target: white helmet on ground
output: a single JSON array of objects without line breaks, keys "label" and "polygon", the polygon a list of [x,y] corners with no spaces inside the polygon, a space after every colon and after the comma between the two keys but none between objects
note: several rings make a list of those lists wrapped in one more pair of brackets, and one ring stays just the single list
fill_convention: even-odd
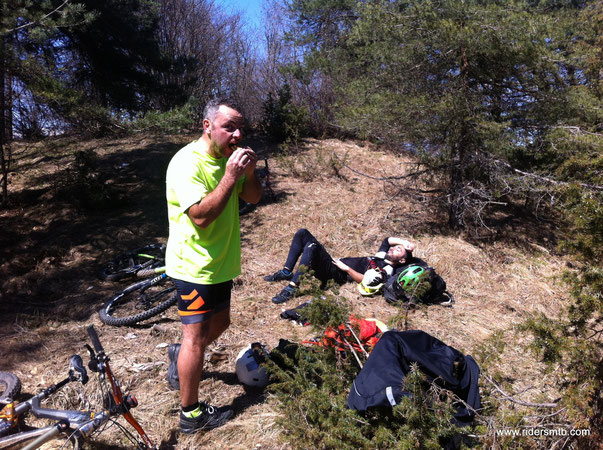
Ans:
[{"label": "white helmet on ground", "polygon": [[266,360],[267,352],[264,346],[260,343],[255,342],[249,345],[241,350],[238,355],[236,361],[236,372],[239,382],[247,386],[264,387],[268,385],[268,374],[265,368],[259,365]]},{"label": "white helmet on ground", "polygon": [[361,294],[365,296],[373,295],[379,292],[383,286],[385,282],[385,276],[383,271],[379,269],[370,269],[365,272],[362,282],[358,284],[358,289]]},{"label": "white helmet on ground", "polygon": [[367,270],[363,276],[362,283],[366,286],[370,286],[372,287],[384,283],[384,275],[382,271],[378,269],[372,269]]}]

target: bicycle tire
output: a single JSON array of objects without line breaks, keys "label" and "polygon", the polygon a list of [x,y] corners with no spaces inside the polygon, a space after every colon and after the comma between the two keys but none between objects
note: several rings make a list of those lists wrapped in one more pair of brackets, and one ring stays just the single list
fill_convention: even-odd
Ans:
[{"label": "bicycle tire", "polygon": [[[155,244],[150,244],[122,254],[113,259],[104,265],[99,272],[98,276],[101,280],[110,281],[116,281],[127,278],[138,276],[142,269],[149,269],[158,267],[165,264],[165,252],[166,248],[165,244],[157,243]],[[147,271],[140,276],[149,276]]]},{"label": "bicycle tire", "polygon": [[[107,325],[118,326],[122,326],[133,325],[148,319],[161,313],[177,302],[177,294],[172,282],[164,274],[152,280],[146,280],[130,286],[117,294],[105,303],[99,312],[100,320]],[[142,302],[156,305],[136,313],[138,304]],[[163,286],[164,281],[168,282],[170,286]]]},{"label": "bicycle tire", "polygon": [[256,205],[240,200],[239,203],[239,216],[242,216],[252,211],[256,208]]},{"label": "bicycle tire", "polygon": [[14,398],[20,394],[21,390],[21,381],[15,374],[8,372],[0,371],[0,403],[5,404],[10,403]]},{"label": "bicycle tire", "polygon": [[142,269],[136,272],[136,276],[139,278],[149,278],[153,276],[158,275],[165,272],[165,266],[162,266],[153,268],[146,269]]}]

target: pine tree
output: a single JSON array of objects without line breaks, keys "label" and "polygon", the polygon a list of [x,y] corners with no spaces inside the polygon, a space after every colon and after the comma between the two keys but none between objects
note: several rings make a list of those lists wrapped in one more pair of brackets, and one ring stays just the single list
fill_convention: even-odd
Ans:
[{"label": "pine tree", "polygon": [[532,347],[536,353],[553,368],[562,367],[564,389],[562,402],[568,407],[568,415],[573,423],[593,430],[590,440],[584,439],[582,446],[601,441],[603,425],[603,345],[600,338],[603,333],[603,266],[603,165],[603,113],[600,108],[603,103],[603,86],[600,69],[603,65],[603,2],[593,2],[577,14],[566,13],[572,20],[566,22],[563,31],[571,38],[567,48],[570,57],[567,63],[567,73],[571,75],[567,107],[556,112],[558,123],[543,135],[542,151],[550,157],[537,163],[546,166],[563,184],[554,185],[563,224],[561,247],[578,259],[578,267],[566,273],[566,281],[570,286],[573,302],[555,319],[542,316],[527,321],[521,328],[534,336]]},{"label": "pine tree", "polygon": [[551,112],[566,104],[564,67],[556,63],[561,43],[554,27],[557,21],[553,14],[520,1],[511,2],[446,0],[441,2],[372,2],[360,8],[360,15],[337,59],[345,84],[339,84],[338,119],[343,126],[367,137],[371,137],[402,149],[411,149],[418,154],[440,187],[441,198],[447,206],[449,226],[459,228],[484,221],[488,211],[518,194],[518,184],[510,184],[506,163],[515,152],[523,153],[555,120]]},{"label": "pine tree", "polygon": [[284,82],[275,96],[269,92],[268,97],[264,103],[264,112],[262,120],[262,126],[266,133],[278,142],[295,141],[302,137],[306,136],[308,132],[308,117],[305,109],[293,103],[290,87],[288,83]]},{"label": "pine tree", "polygon": [[158,22],[158,6],[155,1],[143,0],[110,0],[99,2],[92,0],[77,0],[95,17],[84,27],[66,27],[59,30],[65,39],[64,52],[73,54],[72,67],[74,74],[69,81],[73,88],[91,90],[96,103],[106,107],[134,111],[140,111],[148,108],[148,96],[160,86],[153,72],[163,70],[166,62],[162,60],[155,34]]},{"label": "pine tree", "polygon": [[3,201],[7,201],[8,193],[9,152],[7,146],[8,142],[12,137],[13,116],[12,112],[13,104],[12,88],[15,83],[20,83],[26,76],[31,77],[32,61],[36,59],[42,61],[52,59],[53,40],[57,38],[57,31],[59,26],[67,26],[77,23],[81,24],[91,19],[90,15],[85,13],[81,5],[68,2],[45,2],[33,0],[8,0],[0,3],[0,158],[2,173],[2,195]]},{"label": "pine tree", "polygon": [[[156,39],[158,12],[156,1],[147,0],[109,1],[101,2],[81,0],[77,3],[69,1],[11,0],[1,3],[0,34],[2,41],[0,47],[0,69],[2,76],[0,107],[3,112],[0,125],[3,198],[7,198],[7,174],[10,170],[6,145],[14,125],[19,127],[19,134],[26,136],[44,134],[51,130],[64,131],[69,128],[99,134],[111,129],[116,119],[152,108],[151,101],[161,88],[160,75],[173,68],[160,51]],[[15,86],[19,88],[21,99],[7,96]],[[173,98],[183,102],[183,98],[172,89]],[[18,121],[13,123],[12,111],[17,111]]]}]

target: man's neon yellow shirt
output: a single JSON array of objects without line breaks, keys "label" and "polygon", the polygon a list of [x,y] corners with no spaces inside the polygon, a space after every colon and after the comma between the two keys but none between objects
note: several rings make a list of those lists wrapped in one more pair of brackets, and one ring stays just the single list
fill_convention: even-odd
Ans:
[{"label": "man's neon yellow shirt", "polygon": [[180,280],[200,284],[216,284],[231,280],[241,273],[241,249],[238,204],[238,196],[242,190],[244,176],[238,180],[232,195],[222,213],[206,228],[197,227],[187,215],[188,208],[200,201],[218,185],[225,172],[227,158],[215,159],[201,149],[200,141],[196,140],[189,144],[176,153],[169,164],[166,177],[166,195],[168,207],[169,235],[166,253],[166,272],[168,276]]}]

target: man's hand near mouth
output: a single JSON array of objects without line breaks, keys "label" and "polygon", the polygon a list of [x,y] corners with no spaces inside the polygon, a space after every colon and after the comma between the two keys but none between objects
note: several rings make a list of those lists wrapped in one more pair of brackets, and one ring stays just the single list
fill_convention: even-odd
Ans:
[{"label": "man's hand near mouth", "polygon": [[234,169],[235,180],[244,174],[249,178],[253,177],[257,161],[257,154],[250,148],[239,147],[235,144],[229,144],[229,148],[233,149],[233,145],[238,147],[233,151],[229,158],[228,165],[232,165],[233,168],[238,167],[238,169]]},{"label": "man's hand near mouth", "polygon": [[248,177],[254,174],[254,172],[257,162],[258,158],[256,153],[251,149],[251,148],[248,147],[244,148],[239,148],[244,151],[246,156],[248,156],[249,160],[249,162],[245,170],[245,173]]}]

